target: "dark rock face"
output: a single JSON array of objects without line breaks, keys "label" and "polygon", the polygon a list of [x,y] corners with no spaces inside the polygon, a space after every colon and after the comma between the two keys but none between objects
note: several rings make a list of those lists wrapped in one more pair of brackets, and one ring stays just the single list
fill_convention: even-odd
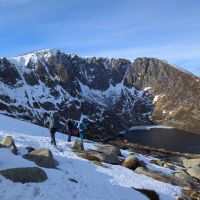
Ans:
[{"label": "dark rock face", "polygon": [[193,132],[200,133],[200,79],[197,77],[187,72],[181,70],[163,61],[157,59],[151,58],[137,58],[128,70],[125,82],[126,85],[141,88],[149,88],[149,90],[154,97],[157,96],[157,101],[154,102],[154,111],[152,116],[152,120],[160,124],[164,124],[181,129]]},{"label": "dark rock face", "polygon": [[199,121],[200,110],[199,103],[200,79],[188,73],[182,71],[160,60],[149,58],[138,58],[133,62],[123,59],[104,58],[94,57],[90,58],[79,57],[75,55],[62,53],[58,50],[45,50],[9,59],[4,58],[0,59],[0,109],[2,113],[32,121],[43,126],[45,118],[53,111],[57,111],[60,115],[63,122],[70,117],[78,121],[83,114],[88,120],[88,130],[94,134],[100,135],[104,137],[113,136],[120,131],[135,125],[151,124],[155,122],[169,125],[178,128],[195,132],[200,132]]}]

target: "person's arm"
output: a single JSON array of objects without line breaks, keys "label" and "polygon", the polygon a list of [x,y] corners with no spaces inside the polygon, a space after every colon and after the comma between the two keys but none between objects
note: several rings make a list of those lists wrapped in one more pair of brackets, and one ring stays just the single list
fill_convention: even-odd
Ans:
[{"label": "person's arm", "polygon": [[50,120],[50,118],[48,116],[47,119],[44,120],[44,125],[47,126]]}]

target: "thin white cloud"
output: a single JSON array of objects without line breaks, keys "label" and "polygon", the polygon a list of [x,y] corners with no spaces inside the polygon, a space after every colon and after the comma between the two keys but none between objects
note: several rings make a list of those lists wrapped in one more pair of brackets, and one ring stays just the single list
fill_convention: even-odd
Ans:
[{"label": "thin white cloud", "polygon": [[27,3],[31,1],[32,0],[0,0],[0,7],[6,7],[15,6]]}]

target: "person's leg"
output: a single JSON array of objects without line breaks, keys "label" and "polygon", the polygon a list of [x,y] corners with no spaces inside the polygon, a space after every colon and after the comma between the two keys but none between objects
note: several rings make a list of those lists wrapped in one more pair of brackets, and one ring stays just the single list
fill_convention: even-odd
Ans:
[{"label": "person's leg", "polygon": [[56,146],[55,135],[56,131],[57,130],[53,128],[50,130],[51,140],[51,144],[52,144]]},{"label": "person's leg", "polygon": [[82,144],[83,142],[84,136],[84,132],[80,131],[80,137]]},{"label": "person's leg", "polygon": [[68,133],[68,142],[71,142],[71,130],[69,130]]}]

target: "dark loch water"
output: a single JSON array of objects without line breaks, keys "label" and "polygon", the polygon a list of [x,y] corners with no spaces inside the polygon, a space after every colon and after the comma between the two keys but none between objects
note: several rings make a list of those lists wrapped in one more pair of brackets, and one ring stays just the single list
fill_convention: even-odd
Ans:
[{"label": "dark loch water", "polygon": [[125,134],[124,138],[131,142],[137,143],[153,147],[162,148],[173,151],[188,153],[191,153],[200,154],[200,134],[196,134],[174,129],[154,128],[153,129],[147,130],[138,130],[130,131]]}]

